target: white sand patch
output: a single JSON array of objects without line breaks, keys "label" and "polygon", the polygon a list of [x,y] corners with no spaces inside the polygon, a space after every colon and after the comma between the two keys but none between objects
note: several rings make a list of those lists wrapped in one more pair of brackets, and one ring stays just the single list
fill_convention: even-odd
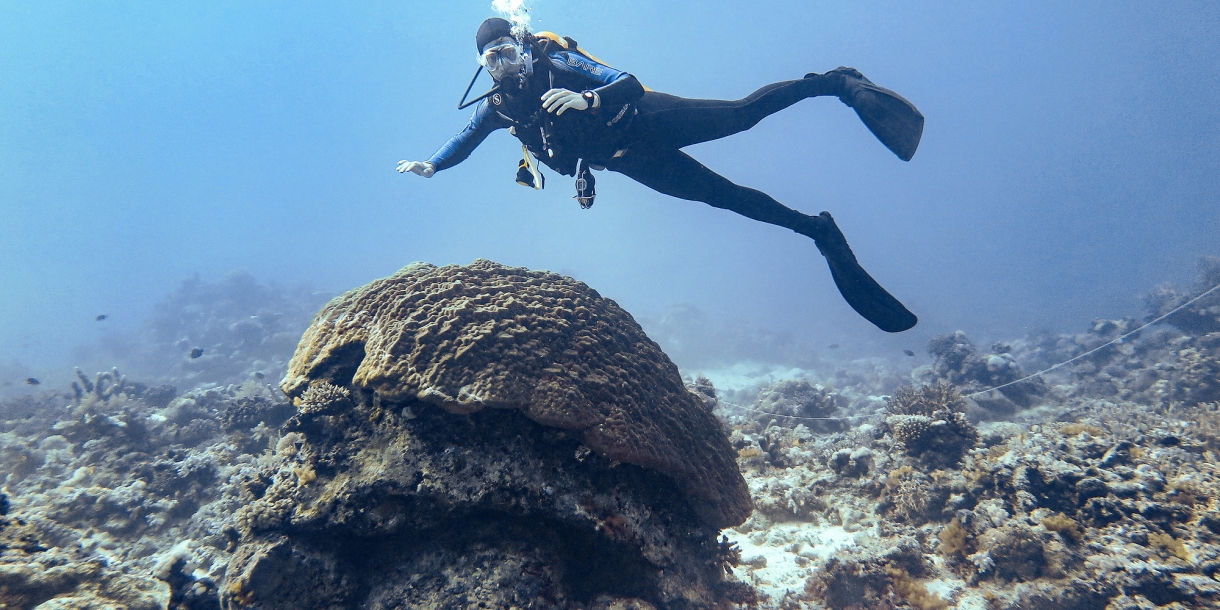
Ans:
[{"label": "white sand patch", "polygon": [[928,592],[937,595],[943,599],[947,600],[952,599],[955,594],[965,586],[965,582],[956,579],[937,578],[925,581],[923,583]]},{"label": "white sand patch", "polygon": [[693,378],[702,374],[709,379],[717,390],[744,390],[755,389],[763,385],[772,385],[782,380],[809,378],[810,372],[801,368],[755,362],[740,362],[729,367],[714,369],[683,370],[685,376]]},{"label": "white sand patch", "polygon": [[986,610],[991,607],[982,591],[977,589],[968,589],[962,593],[961,597],[957,601],[956,610]]},{"label": "white sand patch", "polygon": [[740,548],[743,562],[736,571],[739,577],[776,601],[790,595],[795,596],[804,594],[806,579],[814,572],[818,561],[827,558],[840,549],[855,545],[855,535],[839,526],[806,523],[783,523],[745,534],[732,529],[723,531],[725,536]]}]

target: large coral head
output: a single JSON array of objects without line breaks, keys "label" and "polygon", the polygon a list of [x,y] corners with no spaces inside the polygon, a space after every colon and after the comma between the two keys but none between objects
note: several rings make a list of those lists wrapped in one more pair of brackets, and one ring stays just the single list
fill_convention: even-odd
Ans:
[{"label": "large coral head", "polygon": [[324,397],[305,394],[321,380],[350,391],[350,396],[370,396],[387,403],[425,402],[455,414],[469,414],[485,408],[518,409],[540,425],[581,432],[585,445],[614,460],[660,471],[678,482],[706,523],[722,528],[743,522],[753,507],[733,451],[717,419],[683,383],[677,368],[625,310],[582,283],[556,274],[502,266],[482,259],[469,266],[412,264],[394,275],[345,294],[328,304],[305,333],[282,384],[283,391],[306,406],[340,401],[342,393],[328,387]]}]

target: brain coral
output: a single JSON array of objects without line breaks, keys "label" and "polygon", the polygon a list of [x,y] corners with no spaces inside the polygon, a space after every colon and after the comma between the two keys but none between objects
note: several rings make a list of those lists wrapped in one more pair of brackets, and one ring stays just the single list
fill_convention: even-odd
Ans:
[{"label": "brain coral", "polygon": [[742,523],[752,510],[750,496],[720,424],[696,396],[685,389],[677,368],[625,310],[582,283],[556,274],[504,266],[479,259],[469,266],[412,264],[393,275],[337,297],[320,312],[302,338],[281,388],[291,397],[300,397],[314,379],[359,391],[371,391],[383,401],[417,399],[437,405],[452,413],[471,413],[487,407],[518,409],[538,424],[581,432],[586,445],[608,458],[663,472],[680,483],[695,509],[708,524],[723,528]]}]

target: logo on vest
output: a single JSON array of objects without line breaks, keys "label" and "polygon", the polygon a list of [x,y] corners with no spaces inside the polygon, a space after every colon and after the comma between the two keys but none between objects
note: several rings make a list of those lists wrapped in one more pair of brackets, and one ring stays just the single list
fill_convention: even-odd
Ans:
[{"label": "logo on vest", "polygon": [[566,63],[570,66],[583,69],[594,75],[600,76],[602,73],[602,68],[592,63],[584,62],[569,54]]},{"label": "logo on vest", "polygon": [[491,96],[491,102],[495,105],[500,105],[504,102],[502,96],[499,92]]}]

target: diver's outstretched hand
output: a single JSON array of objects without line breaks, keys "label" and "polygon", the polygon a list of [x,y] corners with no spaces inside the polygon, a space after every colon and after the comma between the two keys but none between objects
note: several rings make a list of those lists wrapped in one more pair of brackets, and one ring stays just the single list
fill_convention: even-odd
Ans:
[{"label": "diver's outstretched hand", "polygon": [[432,177],[435,172],[435,166],[428,162],[422,162],[402,160],[398,162],[397,171],[400,173],[410,172],[423,177],[428,178]]}]

